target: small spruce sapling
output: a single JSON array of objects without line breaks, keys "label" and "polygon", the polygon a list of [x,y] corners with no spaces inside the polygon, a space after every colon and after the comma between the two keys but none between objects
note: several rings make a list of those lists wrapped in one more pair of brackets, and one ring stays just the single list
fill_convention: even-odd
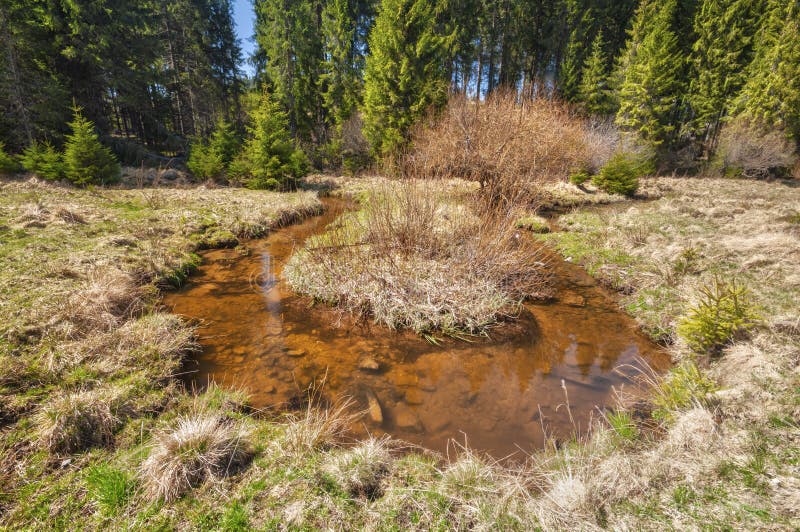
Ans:
[{"label": "small spruce sapling", "polygon": [[64,161],[66,177],[76,185],[103,184],[111,182],[119,176],[120,166],[110,149],[102,145],[96,132],[94,124],[83,116],[77,107],[74,111],[74,118],[70,125],[72,132],[67,138],[64,155]]},{"label": "small spruce sapling", "polygon": [[41,178],[54,181],[65,178],[66,170],[62,155],[48,142],[41,143],[35,142],[22,153],[21,161],[24,168],[28,171]]},{"label": "small spruce sapling", "polygon": [[678,333],[695,353],[700,354],[718,355],[724,347],[734,340],[746,334],[759,323],[760,317],[751,299],[749,290],[734,280],[727,282],[715,278],[712,284],[701,288],[699,301],[690,310],[678,325]]},{"label": "small spruce sapling", "polygon": [[5,148],[4,144],[0,141],[0,174],[10,174],[15,172],[18,170],[18,166],[16,162],[13,157],[5,152]]}]

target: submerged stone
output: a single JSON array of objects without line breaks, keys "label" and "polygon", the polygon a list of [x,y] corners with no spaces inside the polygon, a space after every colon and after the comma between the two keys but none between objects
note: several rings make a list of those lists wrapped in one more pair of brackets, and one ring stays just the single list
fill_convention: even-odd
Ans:
[{"label": "submerged stone", "polygon": [[564,304],[571,306],[578,307],[584,307],[586,304],[586,299],[582,296],[577,294],[569,293],[565,293],[560,297],[560,301]]},{"label": "submerged stone", "polygon": [[422,404],[425,398],[425,394],[419,389],[415,388],[411,388],[405,391],[405,399],[408,404]]},{"label": "submerged stone", "polygon": [[380,365],[377,361],[370,357],[367,357],[360,360],[358,364],[358,368],[364,371],[371,372],[380,370]]},{"label": "submerged stone", "polygon": [[365,393],[366,398],[368,406],[368,413],[370,420],[379,425],[383,423],[383,415],[381,407],[379,402],[373,391],[368,388]]},{"label": "submerged stone", "polygon": [[398,403],[397,407],[395,408],[393,412],[395,420],[395,424],[397,428],[408,430],[421,430],[421,424],[419,419],[415,412],[404,403]]}]

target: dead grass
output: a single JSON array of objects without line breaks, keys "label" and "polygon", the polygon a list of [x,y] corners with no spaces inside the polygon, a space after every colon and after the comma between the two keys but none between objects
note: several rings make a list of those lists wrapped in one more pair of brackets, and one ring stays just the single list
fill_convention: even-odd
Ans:
[{"label": "dead grass", "polygon": [[252,455],[247,435],[241,424],[212,413],[198,412],[177,419],[173,428],[164,431],[156,437],[156,443],[141,468],[141,475],[146,488],[147,495],[153,500],[172,501],[205,482],[226,477],[239,469]]},{"label": "dead grass", "polygon": [[39,434],[39,441],[42,447],[53,453],[73,453],[90,447],[107,445],[113,441],[114,432],[121,425],[124,407],[125,391],[114,388],[101,388],[99,389],[64,393],[51,398],[34,417]]},{"label": "dead grass", "polygon": [[331,475],[342,489],[355,498],[375,499],[383,495],[382,483],[391,470],[394,461],[390,450],[391,444],[388,438],[370,438],[329,457],[331,461],[322,468]]},{"label": "dead grass", "polygon": [[95,332],[107,331],[119,326],[123,322],[136,316],[144,310],[146,303],[145,290],[130,274],[112,267],[91,269],[83,286],[76,290],[71,291],[61,314],[54,317],[52,321],[53,326],[69,324],[64,332],[65,336],[75,337]]},{"label": "dead grass", "polygon": [[283,439],[278,443],[283,452],[301,456],[316,449],[333,447],[341,442],[343,437],[348,431],[353,423],[360,417],[359,413],[354,411],[352,401],[344,400],[333,405],[323,408],[312,399],[308,403],[302,414],[289,417]]},{"label": "dead grass", "polygon": [[293,256],[283,272],[292,287],[318,300],[392,328],[408,328],[422,334],[441,332],[448,335],[483,334],[499,320],[515,316],[523,299],[544,296],[547,289],[547,273],[541,248],[520,237],[515,226],[516,209],[489,206],[482,202],[471,203],[468,198],[446,199],[437,189],[435,183],[409,181],[387,182],[364,198],[361,211],[344,215],[321,236],[310,239],[303,250]]}]

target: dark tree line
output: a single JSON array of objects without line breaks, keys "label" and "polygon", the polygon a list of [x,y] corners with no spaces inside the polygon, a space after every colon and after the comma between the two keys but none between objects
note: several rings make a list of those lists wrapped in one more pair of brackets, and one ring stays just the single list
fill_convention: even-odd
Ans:
[{"label": "dark tree line", "polygon": [[18,151],[35,141],[62,142],[74,104],[107,136],[130,138],[157,150],[179,151],[188,136],[206,133],[220,114],[232,120],[239,112],[239,99],[244,87],[240,70],[241,52],[234,30],[231,0],[178,0],[167,2],[151,0],[4,0],[0,5],[0,34],[2,38],[0,61],[0,136],[11,150]]},{"label": "dark tree line", "polygon": [[480,99],[495,90],[516,91],[520,98],[559,98],[586,114],[612,121],[653,148],[664,161],[681,151],[694,160],[709,160],[719,144],[724,126],[732,121],[763,131],[779,130],[796,143],[800,134],[798,0],[253,0],[257,49],[252,61],[256,67],[252,98],[242,99],[246,87],[239,69],[242,59],[233,24],[231,0],[6,0],[0,4],[0,112],[0,138],[13,153],[38,140],[61,144],[73,104],[98,126],[107,142],[127,138],[163,152],[177,152],[193,137],[209,137],[220,119],[242,134],[247,114],[266,91],[285,116],[289,135],[317,165],[340,164],[369,143],[373,157],[388,154],[404,144],[415,121],[443,104],[453,92]]}]

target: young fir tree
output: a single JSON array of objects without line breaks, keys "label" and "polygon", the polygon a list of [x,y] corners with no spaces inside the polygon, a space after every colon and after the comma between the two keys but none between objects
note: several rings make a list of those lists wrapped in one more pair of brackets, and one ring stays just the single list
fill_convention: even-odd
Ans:
[{"label": "young fir tree", "polygon": [[120,166],[111,151],[100,143],[94,124],[83,116],[77,107],[74,111],[74,119],[69,125],[72,131],[67,137],[63,159],[66,177],[74,183],[79,185],[96,184],[104,184],[112,181],[118,177],[120,170]]},{"label": "young fir tree", "polygon": [[737,101],[736,107],[738,115],[757,126],[766,129],[780,129],[797,142],[800,142],[800,4],[796,1],[787,2],[780,0],[773,0],[770,4],[767,18],[757,40],[759,44],[756,51],[756,56],[747,72],[747,80]]},{"label": "young fir tree", "polygon": [[618,126],[637,135],[641,141],[654,148],[664,148],[674,140],[677,123],[677,112],[684,85],[681,75],[684,68],[684,61],[679,51],[677,38],[671,26],[676,6],[675,0],[669,0],[662,3],[657,0],[645,0],[638,10],[625,54],[620,62],[622,78],[618,93],[620,104],[616,119]]},{"label": "young fir tree", "polygon": [[27,171],[41,178],[54,181],[65,178],[65,166],[62,154],[48,142],[33,142],[29,147],[25,149],[20,159],[23,166]]},{"label": "young fir tree", "polygon": [[217,123],[213,133],[208,141],[201,139],[192,145],[187,165],[192,173],[199,177],[207,179],[219,178],[224,175],[229,165],[237,153],[239,146],[239,142],[230,124],[221,117]]},{"label": "young fir tree", "polygon": [[296,148],[289,134],[287,113],[282,110],[279,103],[265,91],[256,109],[251,112],[251,122],[248,127],[249,137],[240,153],[230,165],[231,174],[241,179],[248,188],[261,189],[294,188],[295,179],[307,173],[308,162],[304,153]]},{"label": "young fir tree", "polygon": [[608,116],[615,112],[614,99],[609,84],[608,61],[604,48],[603,31],[599,31],[593,42],[591,52],[584,65],[579,92],[581,105],[587,114],[601,116]]},{"label": "young fir tree", "polygon": [[745,81],[745,68],[752,60],[754,34],[763,13],[763,2],[748,0],[703,0],[695,15],[694,28],[697,39],[694,44],[691,60],[692,74],[688,99],[693,115],[689,128],[702,144],[706,153],[714,150],[721,125],[728,112],[733,99],[738,93]]},{"label": "young fir tree", "polygon": [[447,101],[447,85],[445,65],[448,40],[439,30],[437,22],[441,8],[440,3],[421,0],[383,0],[369,40],[370,52],[366,62],[364,108],[365,135],[377,155],[387,155],[394,152],[405,143],[412,124],[431,107],[439,107]]},{"label": "young fir tree", "polygon": [[0,141],[0,174],[10,174],[15,172],[19,169],[19,165],[16,162],[13,157],[6,152],[4,143]]}]

